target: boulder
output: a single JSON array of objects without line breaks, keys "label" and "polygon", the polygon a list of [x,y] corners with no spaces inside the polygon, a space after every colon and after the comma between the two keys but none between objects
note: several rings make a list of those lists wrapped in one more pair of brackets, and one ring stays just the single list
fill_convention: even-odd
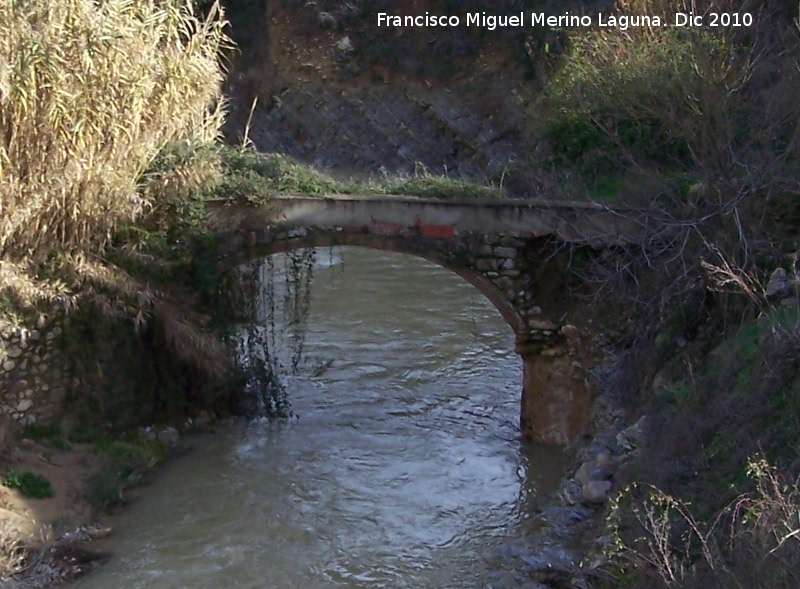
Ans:
[{"label": "boulder", "polygon": [[640,446],[643,442],[645,438],[646,422],[646,416],[642,416],[637,422],[624,430],[618,433],[616,438],[618,443],[621,448],[627,451],[630,451]]},{"label": "boulder", "polygon": [[595,460],[593,460],[582,464],[576,472],[574,477],[582,486],[586,486],[589,482],[606,480],[610,475],[602,465]]},{"label": "boulder", "polygon": [[606,501],[608,493],[612,487],[612,483],[609,481],[603,481],[595,480],[590,482],[583,487],[583,498],[585,503],[590,504],[601,504]]},{"label": "boulder", "polygon": [[571,577],[577,565],[577,560],[574,554],[563,548],[551,547],[545,547],[538,554],[526,557],[522,559],[528,568],[529,576],[534,580],[538,582],[549,583],[562,583]]},{"label": "boulder", "polygon": [[797,285],[795,279],[789,275],[785,269],[781,268],[776,268],[771,275],[765,290],[766,297],[785,298],[790,296]]},{"label": "boulder", "polygon": [[174,446],[179,440],[180,436],[178,430],[171,426],[164,429],[158,433],[157,438],[160,443],[166,447]]}]

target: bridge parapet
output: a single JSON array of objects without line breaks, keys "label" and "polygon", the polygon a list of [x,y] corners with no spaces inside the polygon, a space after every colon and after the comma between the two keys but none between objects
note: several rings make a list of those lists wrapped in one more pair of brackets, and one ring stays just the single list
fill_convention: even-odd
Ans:
[{"label": "bridge parapet", "polygon": [[325,197],[291,196],[278,196],[270,205],[272,219],[288,227],[310,227],[329,226],[370,228],[371,232],[389,231],[393,233],[408,228],[417,228],[424,237],[446,238],[468,233],[490,234],[511,233],[528,234],[534,236],[551,236],[566,242],[603,246],[633,243],[640,240],[641,228],[618,210],[588,202],[562,202],[543,200],[477,200],[424,198],[409,196],[381,195],[377,196],[339,195]]}]

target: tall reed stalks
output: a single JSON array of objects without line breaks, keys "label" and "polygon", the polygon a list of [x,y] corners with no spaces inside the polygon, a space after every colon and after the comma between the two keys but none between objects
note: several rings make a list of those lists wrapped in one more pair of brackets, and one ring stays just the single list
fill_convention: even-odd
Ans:
[{"label": "tall reed stalks", "polygon": [[203,18],[195,14],[190,0],[0,0],[0,259],[40,262],[52,249],[102,248],[119,222],[133,220],[153,204],[137,190],[137,180],[167,142],[189,139],[210,140],[217,135],[223,116],[220,90],[224,73],[219,54],[230,42],[224,32],[225,21],[217,2]]}]

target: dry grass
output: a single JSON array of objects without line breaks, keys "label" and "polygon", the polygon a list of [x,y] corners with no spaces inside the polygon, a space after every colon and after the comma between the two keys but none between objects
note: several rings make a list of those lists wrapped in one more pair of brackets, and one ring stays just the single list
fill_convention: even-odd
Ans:
[{"label": "dry grass", "polygon": [[224,114],[222,51],[230,46],[223,13],[217,1],[205,8],[203,17],[195,14],[192,0],[62,0],[0,1],[0,316],[12,322],[46,308],[67,310],[82,303],[111,320],[131,320],[138,331],[153,317],[159,318],[179,358],[197,360],[215,374],[223,371],[221,347],[203,328],[203,319],[178,309],[177,299],[142,277],[132,275],[110,257],[109,246],[119,226],[135,223],[147,214],[158,215],[199,186],[216,181],[221,171],[213,161],[195,156],[155,177],[144,174],[168,144],[207,144],[218,138]]},{"label": "dry grass", "polygon": [[137,194],[137,181],[166,142],[188,138],[214,138],[222,119],[220,88],[223,76],[218,54],[228,44],[217,4],[203,21],[194,15],[190,2],[145,0],[111,0],[99,3],[87,0],[13,2],[2,0],[0,4],[0,257],[41,259],[52,249],[103,245],[119,221],[134,219],[152,205]]},{"label": "dry grass", "polygon": [[0,259],[0,320],[14,323],[20,320],[16,313],[35,310],[37,302],[44,301],[51,303],[59,301],[68,305],[70,300],[66,284],[60,279],[41,280],[31,276],[26,265]]},{"label": "dry grass", "polygon": [[611,567],[612,586],[659,588],[723,588],[740,587],[783,588],[796,587],[800,577],[800,478],[790,479],[760,455],[749,460],[747,472],[755,486],[754,492],[740,495],[732,504],[718,512],[709,523],[698,519],[691,504],[669,495],[654,487],[629,490],[638,498],[633,501],[631,530],[621,531],[618,506],[612,512],[611,519],[616,548]]},{"label": "dry grass", "polygon": [[27,552],[18,531],[7,522],[2,522],[0,525],[0,581],[7,580],[16,574],[22,571],[27,554]]}]

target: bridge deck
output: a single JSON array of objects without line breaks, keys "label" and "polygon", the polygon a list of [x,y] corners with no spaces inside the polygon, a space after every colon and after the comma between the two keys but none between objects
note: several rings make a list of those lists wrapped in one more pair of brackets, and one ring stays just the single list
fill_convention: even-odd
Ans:
[{"label": "bridge deck", "polygon": [[280,195],[259,211],[251,208],[252,221],[279,223],[288,227],[322,228],[327,227],[362,227],[374,233],[395,233],[407,228],[418,228],[424,233],[445,238],[465,233],[523,233],[536,236],[552,235],[564,241],[600,245],[610,245],[639,242],[641,229],[624,211],[589,202],[559,202],[542,199],[534,200],[492,200],[442,199],[389,195],[328,195],[324,196]]}]

